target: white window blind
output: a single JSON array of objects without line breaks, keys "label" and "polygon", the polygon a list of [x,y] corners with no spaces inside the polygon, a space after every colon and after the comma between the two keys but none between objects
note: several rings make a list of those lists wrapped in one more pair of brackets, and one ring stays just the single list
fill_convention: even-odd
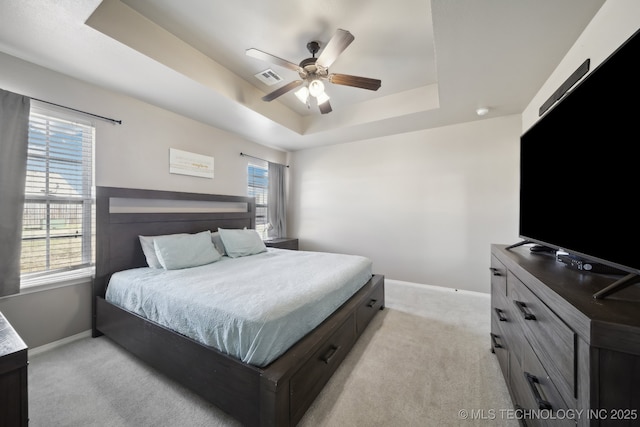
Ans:
[{"label": "white window blind", "polygon": [[264,162],[253,160],[248,164],[248,196],[256,198],[256,229],[263,239],[267,238],[268,225],[267,220],[268,192],[268,164],[265,160]]},{"label": "white window blind", "polygon": [[21,275],[23,280],[54,273],[88,267],[94,264],[95,219],[93,149],[96,130],[90,123],[57,111],[32,106],[30,114],[27,168],[22,236]]}]

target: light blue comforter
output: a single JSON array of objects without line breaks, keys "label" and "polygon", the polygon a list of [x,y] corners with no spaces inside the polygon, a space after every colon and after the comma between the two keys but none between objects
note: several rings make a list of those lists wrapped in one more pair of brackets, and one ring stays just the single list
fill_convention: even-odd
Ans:
[{"label": "light blue comforter", "polygon": [[111,275],[105,298],[112,303],[252,365],[266,366],[319,324],[347,300],[369,280],[372,274],[372,263],[368,258],[352,255],[285,250],[269,248],[267,252],[234,259],[226,257],[212,264],[179,270],[141,268],[123,271]]}]

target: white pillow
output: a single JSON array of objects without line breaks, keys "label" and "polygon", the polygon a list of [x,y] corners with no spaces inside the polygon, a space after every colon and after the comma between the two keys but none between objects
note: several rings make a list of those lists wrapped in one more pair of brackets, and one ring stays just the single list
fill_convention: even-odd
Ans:
[{"label": "white pillow", "polygon": [[149,267],[158,269],[163,268],[158,259],[156,255],[155,249],[153,241],[156,237],[161,237],[159,236],[144,236],[140,235],[139,238],[143,252],[145,256],[147,263]]},{"label": "white pillow", "polygon": [[234,258],[251,255],[263,252],[267,250],[265,245],[257,231],[250,229],[222,229],[218,229],[228,257]]},{"label": "white pillow", "polygon": [[162,267],[168,270],[180,269],[208,264],[219,260],[221,256],[212,243],[210,231],[207,230],[202,232],[194,234],[180,234],[164,236],[158,236],[153,239],[156,255]]},{"label": "white pillow", "polygon": [[212,241],[215,247],[222,256],[226,255],[226,251],[219,232],[215,231],[217,232],[212,232],[211,235]]}]

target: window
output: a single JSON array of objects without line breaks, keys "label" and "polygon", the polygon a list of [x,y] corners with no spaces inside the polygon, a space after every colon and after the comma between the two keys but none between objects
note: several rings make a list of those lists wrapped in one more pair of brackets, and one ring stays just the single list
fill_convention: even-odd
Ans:
[{"label": "window", "polygon": [[267,238],[268,225],[267,218],[268,194],[268,163],[252,160],[248,166],[248,196],[256,198],[256,229],[263,239]]},{"label": "window", "polygon": [[28,152],[22,236],[21,275],[23,284],[36,277],[89,267],[94,264],[95,216],[93,168],[93,148],[96,129],[90,124],[56,111],[32,106],[29,121]]}]

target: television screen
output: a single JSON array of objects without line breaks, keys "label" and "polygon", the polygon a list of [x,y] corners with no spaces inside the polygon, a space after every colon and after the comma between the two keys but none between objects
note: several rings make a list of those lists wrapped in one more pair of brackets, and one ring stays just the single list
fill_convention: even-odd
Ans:
[{"label": "television screen", "polygon": [[640,37],[637,33],[572,89],[533,126],[521,136],[520,203],[520,236],[525,239],[633,273],[640,274],[640,251],[634,249],[640,242],[640,212],[636,206],[640,184],[640,158],[638,151],[640,140],[640,70],[636,64],[640,54]]}]

